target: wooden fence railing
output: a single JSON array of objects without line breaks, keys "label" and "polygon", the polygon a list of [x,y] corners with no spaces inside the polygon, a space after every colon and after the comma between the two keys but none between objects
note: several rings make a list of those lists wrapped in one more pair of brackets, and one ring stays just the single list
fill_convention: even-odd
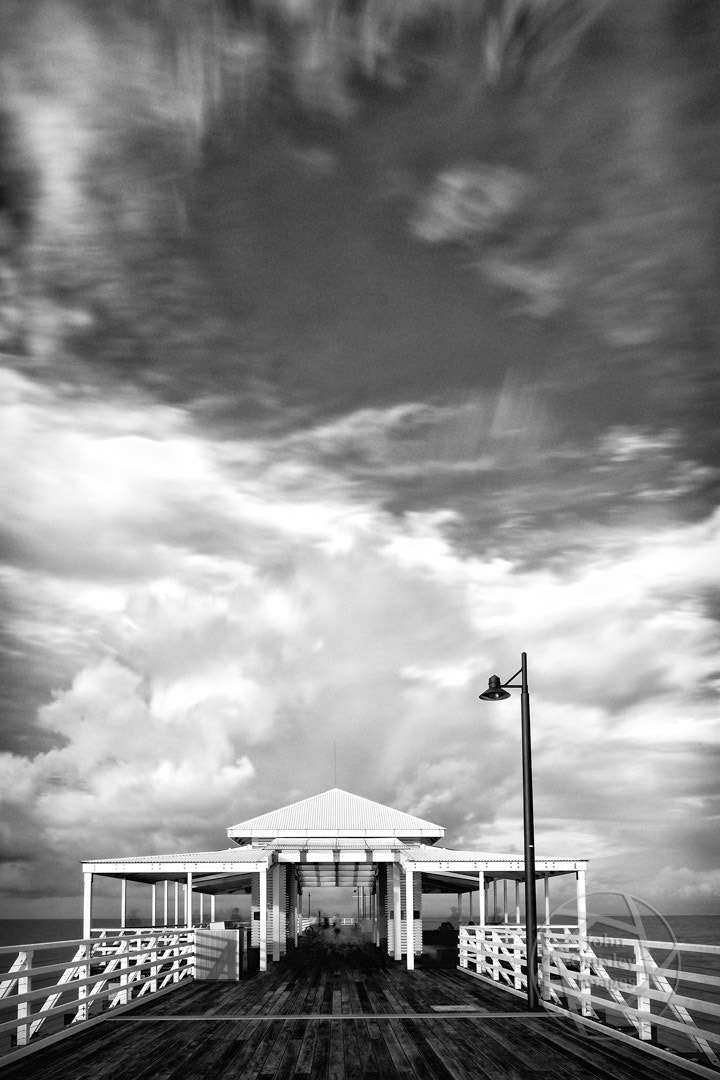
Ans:
[{"label": "wooden fence railing", "polygon": [[[580,1016],[608,1024],[611,1028],[628,1030],[643,1042],[651,1042],[679,1054],[696,1057],[714,1068],[720,1068],[720,946],[640,940],[634,938],[581,936],[577,926],[551,926],[538,929],[539,992],[541,1000]],[[459,938],[459,966],[507,988],[522,993],[527,987],[524,926],[461,927]]]},{"label": "wooden fence railing", "polygon": [[8,970],[0,978],[0,1060],[42,1035],[56,1035],[68,1026],[89,1021],[108,1009],[129,1005],[135,999],[171,988],[181,980],[194,975],[195,951],[193,929],[141,929],[103,930],[95,937],[80,940],[47,942],[0,948],[0,959],[17,953]]}]

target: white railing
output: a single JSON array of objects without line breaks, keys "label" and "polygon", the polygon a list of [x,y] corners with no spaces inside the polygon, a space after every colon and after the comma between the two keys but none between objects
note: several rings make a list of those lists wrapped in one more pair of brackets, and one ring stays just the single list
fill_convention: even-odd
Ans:
[{"label": "white railing", "polygon": [[[720,946],[588,936],[581,936],[577,926],[548,926],[538,928],[538,961],[539,991],[542,1001],[588,1019],[626,1028],[641,1041],[655,1043],[672,1052],[700,1057],[705,1063],[720,1069]],[[513,991],[526,992],[527,985],[524,926],[460,927],[459,966]]]},{"label": "white railing", "polygon": [[25,946],[0,947],[0,961],[9,954],[17,954],[8,971],[0,976],[0,1036],[5,1042],[0,1045],[0,1057],[26,1046],[39,1035],[53,1035],[70,1024],[80,1024],[100,1015],[105,1010],[129,1005],[133,1000],[171,988],[184,978],[194,976],[195,950],[193,929],[152,929],[99,930],[99,936],[86,939],[37,943]]}]

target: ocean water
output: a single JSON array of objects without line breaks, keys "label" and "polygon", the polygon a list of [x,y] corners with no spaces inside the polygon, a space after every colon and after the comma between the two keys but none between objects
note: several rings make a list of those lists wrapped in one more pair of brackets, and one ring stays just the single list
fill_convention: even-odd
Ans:
[{"label": "ocean water", "polygon": [[[654,916],[643,914],[641,924],[634,925],[622,916],[614,917],[609,925],[598,922],[589,922],[589,932],[599,934],[612,932],[613,936],[625,936],[635,938],[642,935],[645,940],[653,940],[674,943],[699,943],[709,945],[720,945],[720,914]],[[429,930],[437,928],[442,922],[448,922],[457,927],[458,920],[456,915],[423,917],[424,928]],[[627,925],[627,935],[620,931],[623,924]]]},{"label": "ocean water", "polygon": [[[697,943],[708,945],[720,945],[720,914],[693,915],[643,916],[642,927],[646,939],[666,942]],[[25,945],[34,943],[74,941],[82,937],[82,919],[0,919],[0,947]],[[457,925],[457,918],[452,916],[434,916],[422,919],[426,930],[436,929],[443,921]],[[0,971],[7,970],[15,956],[8,954],[0,954]],[[609,931],[600,923],[590,924],[590,933],[602,934]],[[98,919],[93,925],[101,927],[116,927],[116,921]],[[612,922],[610,929],[615,936],[621,936],[619,919]],[[627,937],[637,937],[639,928],[628,925]],[[717,962],[720,969],[720,957]]]}]

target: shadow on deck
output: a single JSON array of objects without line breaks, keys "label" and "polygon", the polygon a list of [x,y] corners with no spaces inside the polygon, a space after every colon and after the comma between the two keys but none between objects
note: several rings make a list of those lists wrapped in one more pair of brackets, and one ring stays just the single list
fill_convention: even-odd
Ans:
[{"label": "shadow on deck", "polygon": [[293,1077],[299,1080],[416,1080],[537,1080],[541,1078],[629,1080],[676,1080],[687,1073],[679,1066],[651,1057],[641,1050],[575,1024],[572,1019],[554,1014],[524,1012],[523,1001],[469,976],[422,961],[410,972],[350,931],[327,931],[308,939],[268,971],[238,982],[183,982],[169,994],[117,1015],[110,1013],[101,1023],[6,1066],[2,1080],[230,1080],[281,1080]]}]

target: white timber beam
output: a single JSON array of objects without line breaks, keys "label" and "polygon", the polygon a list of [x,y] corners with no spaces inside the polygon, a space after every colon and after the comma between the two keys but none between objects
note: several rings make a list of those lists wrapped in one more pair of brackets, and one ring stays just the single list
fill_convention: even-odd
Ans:
[{"label": "white timber beam", "polygon": [[479,912],[479,926],[485,926],[486,922],[486,908],[485,885],[485,874],[483,870],[478,871]]},{"label": "white timber beam", "polygon": [[125,928],[127,924],[127,879],[122,877],[121,882],[120,927]]}]

